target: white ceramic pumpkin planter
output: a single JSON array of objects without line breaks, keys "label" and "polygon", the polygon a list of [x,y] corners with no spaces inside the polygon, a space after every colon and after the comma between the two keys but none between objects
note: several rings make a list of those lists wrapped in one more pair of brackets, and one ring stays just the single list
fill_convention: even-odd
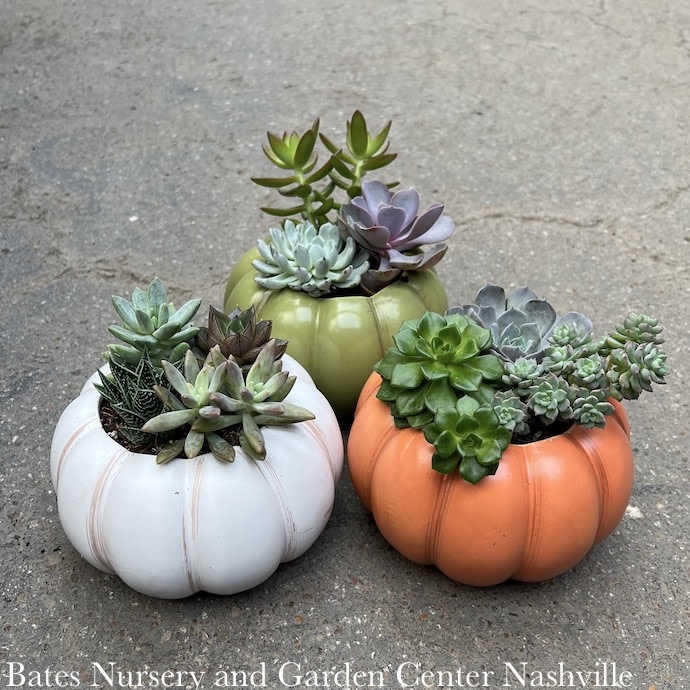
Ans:
[{"label": "white ceramic pumpkin planter", "polygon": [[217,594],[232,594],[254,587],[270,577],[281,563],[297,558],[311,546],[325,527],[333,506],[335,487],[341,474],[344,453],[341,433],[334,412],[304,368],[286,354],[283,367],[298,378],[287,400],[311,410],[316,419],[282,427],[263,427],[267,453],[265,461],[254,461],[236,447],[236,461],[227,465],[208,453],[193,459],[179,458],[164,465],[156,465],[154,456],[131,453],[105,433],[99,419],[100,395],[93,386],[98,374],[93,375],[62,415],[55,430],[51,452],[51,473],[63,529],[78,552],[96,568],[118,575],[127,585],[144,594],[164,598],[182,598],[202,590]]}]

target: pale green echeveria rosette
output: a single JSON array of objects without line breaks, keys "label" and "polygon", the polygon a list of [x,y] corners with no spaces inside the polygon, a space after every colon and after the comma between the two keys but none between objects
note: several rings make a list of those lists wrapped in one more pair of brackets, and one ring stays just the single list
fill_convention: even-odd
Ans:
[{"label": "pale green echeveria rosette", "polygon": [[125,344],[111,344],[105,354],[108,359],[113,353],[134,366],[138,364],[144,351],[148,352],[151,362],[159,368],[163,359],[176,363],[182,359],[199,330],[191,322],[201,303],[201,299],[191,299],[177,310],[172,302],[168,302],[164,285],[159,278],[154,278],[146,291],[135,287],[131,302],[119,296],[112,296],[112,305],[122,320],[122,325],[113,325],[108,328],[109,332]]},{"label": "pale green echeveria rosette", "polygon": [[288,219],[282,228],[270,228],[268,242],[260,240],[256,243],[262,259],[256,259],[251,263],[259,274],[255,279],[256,283],[268,290],[278,290],[286,288],[303,291],[315,297],[324,296],[336,290],[347,290],[358,286],[363,275],[369,268],[368,253],[358,248],[351,238],[344,239],[335,225],[326,222],[317,229],[308,221],[297,224]]}]

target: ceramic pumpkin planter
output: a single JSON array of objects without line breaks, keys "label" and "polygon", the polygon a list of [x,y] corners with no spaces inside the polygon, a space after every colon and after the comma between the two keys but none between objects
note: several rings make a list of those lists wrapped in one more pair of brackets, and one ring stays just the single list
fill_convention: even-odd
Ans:
[{"label": "ceramic pumpkin planter", "polygon": [[154,456],[131,453],[104,432],[99,415],[100,396],[93,385],[98,376],[90,377],[79,395],[65,410],[56,427],[51,450],[51,476],[57,495],[59,515],[66,534],[79,553],[95,567],[118,576],[132,588],[153,597],[182,598],[202,590],[217,594],[230,594],[246,590],[266,580],[281,563],[300,557],[315,541],[326,524],[333,505],[335,488],[342,469],[343,451],[340,431],[333,411],[308,374],[296,361],[285,355],[285,368],[298,379],[286,400],[310,408],[316,419],[292,425],[265,428],[266,460],[256,462],[237,446],[234,463],[223,463],[209,453],[157,466]]},{"label": "ceramic pumpkin planter", "polygon": [[227,283],[224,302],[227,312],[238,306],[243,309],[253,305],[258,318],[272,320],[274,336],[289,340],[288,352],[305,367],[340,417],[351,417],[361,390],[371,371],[372,365],[382,357],[403,321],[418,318],[427,310],[444,311],[448,305],[445,291],[434,269],[412,272],[371,296],[340,296],[315,298],[306,293],[289,289],[275,290],[264,289],[254,281],[258,274],[251,262],[261,257],[257,249],[252,249],[240,258],[234,267]]},{"label": "ceramic pumpkin planter", "polygon": [[[419,194],[415,188],[398,188],[398,181],[364,179],[392,163],[398,155],[389,151],[390,120],[377,132],[371,129],[358,109],[346,123],[343,144],[336,143],[321,131],[319,118],[305,131],[268,132],[263,151],[277,176],[251,178],[256,184],[275,191],[283,200],[280,205],[261,207],[264,212],[282,221],[235,265],[227,283],[224,304],[227,311],[253,305],[259,318],[272,320],[275,336],[290,341],[288,352],[304,366],[342,419],[351,420],[359,393],[375,363],[384,355],[400,325],[406,320],[418,318],[427,310],[445,311],[448,299],[434,269],[448,249],[444,242],[454,233],[455,223],[443,213],[444,205],[436,203],[423,210]],[[318,161],[323,152],[327,159]]]},{"label": "ceramic pumpkin planter", "polygon": [[376,397],[382,378],[373,373],[361,393],[348,443],[348,468],[357,495],[372,513],[383,536],[398,551],[413,562],[435,565],[451,579],[468,585],[489,586],[511,579],[529,582],[542,581],[565,572],[577,564],[593,546],[606,539],[622,518],[633,487],[633,463],[628,422],[622,405],[614,402],[615,412],[607,418],[604,428],[585,429],[577,424],[561,435],[522,445],[512,444],[504,451],[497,472],[474,485],[464,480],[457,472],[442,475],[431,468],[432,447],[419,430],[396,428],[388,406]]}]

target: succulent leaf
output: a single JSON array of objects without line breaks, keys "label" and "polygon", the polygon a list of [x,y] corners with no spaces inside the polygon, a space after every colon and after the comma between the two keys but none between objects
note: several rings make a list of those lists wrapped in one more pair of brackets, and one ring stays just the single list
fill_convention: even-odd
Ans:
[{"label": "succulent leaf", "polygon": [[613,406],[607,399],[607,393],[603,390],[596,390],[592,391],[586,389],[575,395],[572,403],[573,415],[574,420],[585,428],[603,427],[605,423],[605,416],[612,414],[614,410]]},{"label": "succulent leaf", "polygon": [[[226,360],[218,345],[212,347],[201,368],[191,350],[186,353],[182,372],[168,362],[163,361],[163,369],[170,384],[180,397],[156,385],[154,391],[167,410],[148,420],[141,430],[150,433],[178,430],[186,436],[183,444],[174,447],[188,457],[194,457],[202,451],[205,441],[212,453],[217,454],[220,460],[231,462],[234,458],[234,451],[218,432],[232,426],[241,425],[240,446],[254,459],[265,458],[265,446],[260,425],[296,423],[314,418],[313,414],[300,406],[283,402],[294,382],[287,372],[283,372],[281,361],[276,359],[279,350],[275,340],[270,340],[261,348],[246,377],[231,354]],[[253,321],[253,314],[239,312],[230,318],[224,316],[220,321],[237,319],[245,325]],[[168,462],[171,458],[171,447],[165,447],[158,456],[157,462]]]},{"label": "succulent leaf", "polygon": [[[372,285],[391,281],[397,278],[403,270],[416,271],[429,268],[437,263],[446,251],[446,246],[441,243],[453,234],[455,226],[449,217],[442,215],[443,205],[434,205],[419,215],[419,196],[414,188],[400,190],[394,193],[384,183],[376,181],[364,181],[361,186],[361,194],[342,206],[337,220],[341,231],[370,253],[377,263],[369,272],[366,279]],[[424,245],[435,245],[425,249]]]},{"label": "succulent leaf", "polygon": [[358,285],[362,276],[368,269],[367,253],[361,250],[355,253],[354,243],[350,238],[343,240],[336,226],[326,222],[317,229],[309,221],[296,225],[288,219],[283,229],[273,228],[269,231],[270,243],[260,240],[257,244],[263,260],[255,260],[252,264],[260,275],[255,278],[256,282],[264,288],[273,290],[287,287],[294,290],[302,290],[315,297],[325,295],[336,289],[348,289]]},{"label": "succulent leaf", "polygon": [[633,342],[638,344],[649,343],[656,345],[662,344],[665,341],[661,335],[663,328],[658,322],[658,320],[643,314],[629,314],[622,324],[618,324],[615,328],[607,337],[602,344],[602,348],[606,348],[608,352],[613,349],[623,347],[628,342]]},{"label": "succulent leaf", "polygon": [[652,384],[664,384],[667,373],[666,356],[653,342],[639,343],[630,340],[622,347],[613,349],[607,359],[607,377],[611,386],[611,395],[617,399],[637,399],[643,391],[653,391]]},{"label": "succulent leaf", "polygon": [[[384,167],[393,161],[397,155],[385,153],[388,147],[387,139],[392,123],[388,123],[372,138],[369,133],[366,122],[361,112],[356,111],[346,125],[346,151],[338,147],[326,136],[319,132],[319,119],[315,121],[310,129],[301,134],[294,131],[281,136],[268,132],[268,144],[264,146],[264,154],[277,168],[293,173],[282,177],[252,177],[253,182],[274,189],[283,197],[299,197],[304,203],[286,208],[264,207],[260,209],[270,215],[285,218],[301,216],[302,221],[309,221],[317,228],[330,221],[328,215],[332,209],[340,209],[341,205],[332,194],[337,190],[344,190],[349,200],[360,192],[362,181],[367,172]],[[325,163],[317,168],[318,154],[315,148],[319,138],[329,156]]]},{"label": "succulent leaf", "polygon": [[441,410],[435,415],[433,422],[425,426],[424,431],[425,440],[434,445],[435,450],[432,460],[432,467],[440,472],[449,473],[457,468],[463,477],[472,483],[476,483],[484,477],[495,472],[502,453],[510,443],[511,432],[501,424],[490,404],[482,404],[467,395],[457,400],[455,407]]},{"label": "succulent leaf", "polygon": [[488,352],[487,348],[491,343],[491,334],[466,317],[458,315],[442,316],[428,311],[421,319],[404,322],[394,338],[394,345],[374,368],[384,380],[377,397],[387,402],[395,401],[397,415],[412,425],[410,418],[425,412],[439,410],[449,403],[454,406],[457,398],[465,393],[477,394],[477,398],[483,398],[480,392],[483,381],[499,379],[503,373],[503,366],[499,358]]},{"label": "succulent leaf", "polygon": [[551,344],[550,337],[556,331],[561,334],[563,325],[579,334],[581,339],[587,339],[593,330],[592,322],[585,316],[576,312],[570,312],[559,318],[555,310],[547,301],[539,299],[535,293],[527,287],[516,287],[506,294],[502,287],[487,283],[476,295],[475,303],[449,309],[447,313],[455,313],[468,315],[480,325],[490,330],[493,338],[494,350],[504,359],[514,361],[523,357],[532,357],[540,361],[544,358],[546,349]]},{"label": "succulent leaf", "polygon": [[[227,315],[223,312],[209,306],[208,327],[201,327],[195,341],[195,347],[199,357],[204,358],[214,346],[218,346],[225,359],[231,356],[243,371],[247,371],[255,360],[261,350],[270,339],[272,327],[271,321],[265,320],[257,322],[255,310],[253,306],[243,311],[237,308]],[[275,339],[275,359],[280,359],[287,349],[287,341],[282,339]]]},{"label": "succulent leaf", "polygon": [[109,346],[106,356],[109,360],[114,356],[119,356],[135,366],[140,360],[145,349],[155,367],[160,367],[162,360],[176,361],[182,357],[199,330],[190,323],[202,300],[197,299],[189,300],[177,311],[172,303],[166,302],[166,291],[160,279],[154,278],[146,291],[139,288],[134,289],[131,302],[119,296],[112,296],[112,306],[124,324],[110,326],[108,330],[113,335],[123,341],[125,345],[115,344]]},{"label": "succulent leaf", "polygon": [[[143,424],[163,411],[163,404],[153,389],[159,387],[169,394],[167,381],[162,371],[154,366],[145,350],[135,367],[125,359],[117,355],[110,356],[110,373],[106,374],[99,370],[100,383],[94,385],[104,399],[108,401],[121,421],[117,431],[134,444],[144,444],[152,440],[151,435],[140,430]],[[166,439],[163,434],[160,439]]]},{"label": "succulent leaf", "polygon": [[552,374],[548,374],[536,381],[530,388],[527,403],[533,410],[535,414],[541,417],[548,423],[552,423],[558,418],[566,420],[572,418],[572,407],[569,395],[569,386],[566,382]]}]

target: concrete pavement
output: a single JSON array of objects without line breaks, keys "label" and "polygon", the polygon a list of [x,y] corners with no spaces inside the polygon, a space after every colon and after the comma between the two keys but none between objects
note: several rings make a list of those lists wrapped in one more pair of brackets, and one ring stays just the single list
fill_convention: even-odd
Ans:
[{"label": "concrete pavement", "polygon": [[[622,687],[681,690],[690,679],[690,609],[688,571],[688,316],[690,241],[690,10],[682,0],[480,1],[255,0],[250,2],[135,0],[0,0],[0,316],[5,332],[1,341],[0,502],[2,576],[0,687],[196,687],[482,687]],[[536,586],[511,583],[484,590],[458,586],[433,569],[408,563],[387,545],[343,476],[330,523],[312,550],[252,591],[228,598],[202,594],[175,603],[145,598],[87,564],[73,549],[60,528],[47,464],[52,430],[59,415],[100,361],[113,317],[109,299],[160,275],[178,303],[194,294],[219,307],[230,266],[269,225],[258,209],[270,195],[249,180],[251,174],[272,174],[261,153],[265,132],[308,127],[317,115],[334,138],[357,107],[375,127],[391,117],[396,176],[419,189],[423,202],[440,201],[459,227],[439,271],[453,303],[469,301],[484,283],[528,284],[562,310],[585,311],[602,330],[632,309],[656,314],[666,326],[671,373],[667,386],[629,406],[638,475],[629,511],[615,533],[570,573]]]}]

